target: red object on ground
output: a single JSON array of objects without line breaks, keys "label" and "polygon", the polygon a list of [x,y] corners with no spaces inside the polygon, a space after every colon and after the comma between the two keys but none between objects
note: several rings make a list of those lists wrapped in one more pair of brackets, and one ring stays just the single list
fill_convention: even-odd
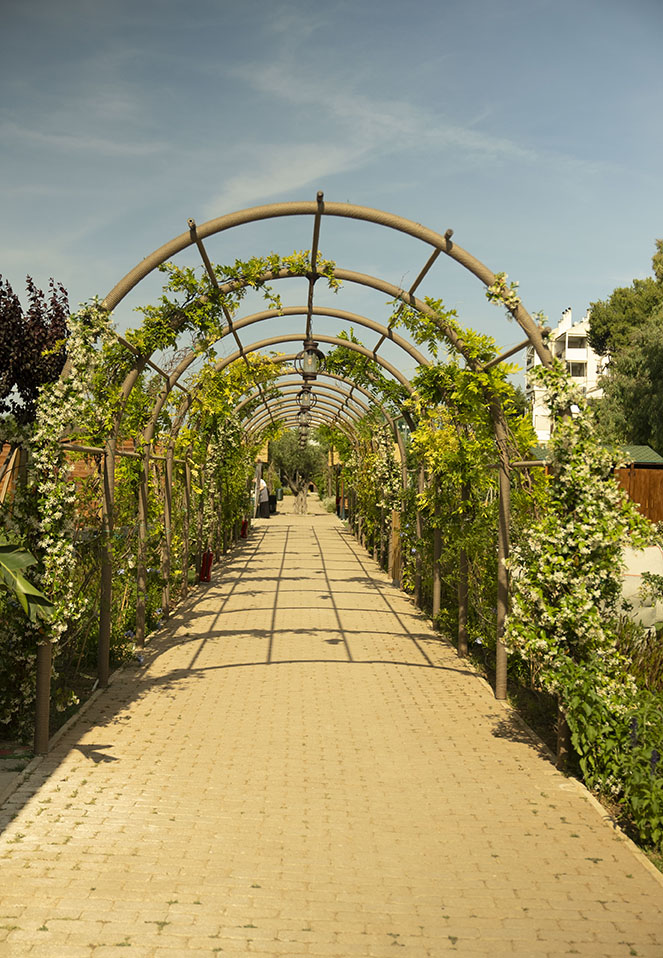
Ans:
[{"label": "red object on ground", "polygon": [[246,539],[248,535],[248,520],[244,518],[241,525],[240,536],[242,539]]},{"label": "red object on ground", "polygon": [[200,577],[200,581],[210,582],[211,570],[213,559],[213,553],[210,549],[203,553],[201,565]]}]

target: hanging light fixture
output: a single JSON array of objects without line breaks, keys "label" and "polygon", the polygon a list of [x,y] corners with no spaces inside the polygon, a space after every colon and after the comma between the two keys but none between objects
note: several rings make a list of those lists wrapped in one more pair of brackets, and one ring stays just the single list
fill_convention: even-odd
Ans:
[{"label": "hanging light fixture", "polygon": [[298,421],[300,426],[306,426],[310,425],[311,419],[311,412],[307,409],[304,408],[299,411],[298,416]]},{"label": "hanging light fixture", "polygon": [[317,396],[313,393],[310,385],[305,384],[296,397],[296,401],[303,410],[309,410],[313,408],[317,402]]},{"label": "hanging light fixture", "polygon": [[306,339],[303,344],[304,348],[297,356],[295,360],[296,367],[303,377],[305,382],[314,381],[323,364],[324,359],[324,355],[318,348],[318,343],[310,339]]}]

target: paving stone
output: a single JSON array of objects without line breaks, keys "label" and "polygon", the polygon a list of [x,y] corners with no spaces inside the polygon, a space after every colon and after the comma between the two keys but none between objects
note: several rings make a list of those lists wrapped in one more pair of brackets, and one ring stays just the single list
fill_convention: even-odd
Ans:
[{"label": "paving stone", "polygon": [[210,585],[201,586],[145,648],[144,664],[123,669],[1,808],[0,955],[69,958],[125,955],[173,958],[220,955],[361,956],[542,955],[663,956],[663,884],[599,813],[582,789],[555,770],[541,745],[444,640],[335,519],[309,498],[314,514],[293,517],[285,500],[278,515],[255,523],[250,538],[216,567]]}]

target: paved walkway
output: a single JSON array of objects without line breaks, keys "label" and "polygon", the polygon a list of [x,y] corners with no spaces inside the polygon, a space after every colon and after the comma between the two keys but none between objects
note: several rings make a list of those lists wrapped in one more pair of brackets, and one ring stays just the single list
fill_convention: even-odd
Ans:
[{"label": "paved walkway", "polygon": [[300,517],[284,515],[257,522],[251,537],[155,640],[142,666],[124,669],[5,804],[0,845],[0,956],[176,958],[187,956],[447,956],[663,956],[663,885],[628,843],[609,827],[580,787],[560,775],[508,709],[495,702],[486,684],[441,641],[332,515]]}]

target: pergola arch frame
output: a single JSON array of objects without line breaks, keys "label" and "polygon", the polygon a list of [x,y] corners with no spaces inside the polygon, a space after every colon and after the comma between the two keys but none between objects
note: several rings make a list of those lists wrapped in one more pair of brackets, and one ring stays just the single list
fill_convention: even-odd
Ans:
[{"label": "pergola arch frame", "polygon": [[[432,244],[435,251],[429,262],[440,252],[445,252],[470,270],[487,286],[495,282],[497,276],[465,251],[451,243],[451,230],[443,237],[401,218],[362,208],[353,208],[345,204],[331,204],[321,210],[321,196],[319,196],[315,211],[319,228],[320,215],[324,212],[334,215],[367,220],[398,229]],[[200,230],[190,229],[189,241],[178,247],[182,249],[195,241],[201,251],[202,238],[241,222],[246,222],[278,215],[294,215],[301,212],[314,213],[311,204],[286,204],[288,211],[276,212],[277,203],[273,208],[256,208],[211,221]],[[486,396],[493,420],[500,468],[500,502],[507,502],[505,513],[508,518],[508,439],[506,425],[499,401],[496,396]],[[346,270],[334,270],[338,278],[359,282],[390,293],[397,292],[394,297],[435,319],[435,313],[424,308],[412,293],[405,293],[389,284]],[[538,328],[522,305],[506,306],[527,333],[528,339],[546,366],[550,360],[550,356],[544,344]],[[147,260],[154,260],[154,254],[132,272],[134,276],[129,286],[124,282],[125,289],[118,298],[118,290],[124,285],[122,280],[105,300],[106,307],[112,306],[114,297],[118,303],[124,294],[155,266],[155,262],[150,266]],[[508,528],[503,521],[501,509],[499,544],[500,561],[499,566],[501,571],[508,549]],[[122,392],[125,399],[149,358],[141,357],[128,377]],[[461,340],[455,339],[453,331],[449,339],[476,372],[482,368],[466,354]],[[498,650],[500,643],[500,630],[499,621],[506,609],[502,592],[498,587]],[[172,243],[160,248],[164,254],[161,263],[175,251]],[[285,278],[296,274],[289,271],[283,271],[265,278]],[[317,277],[313,268],[307,276],[311,290]],[[107,460],[113,456],[113,437],[109,442]],[[247,350],[240,346],[239,355],[245,357]],[[376,359],[377,346],[371,358]],[[502,670],[498,659],[498,673]],[[344,342],[343,346],[350,346],[350,342]],[[325,337],[319,336],[320,341],[325,341]],[[145,458],[149,457],[149,445]],[[497,688],[498,697],[503,697]],[[445,336],[448,332],[441,328]]]}]

